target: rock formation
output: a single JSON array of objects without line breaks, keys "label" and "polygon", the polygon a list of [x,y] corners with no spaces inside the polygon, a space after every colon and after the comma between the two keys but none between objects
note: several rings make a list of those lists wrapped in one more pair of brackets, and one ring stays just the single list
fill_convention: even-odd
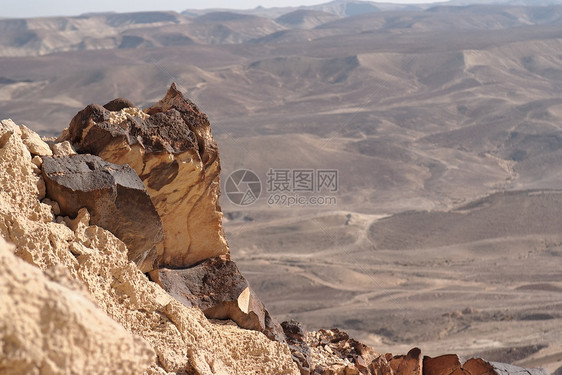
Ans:
[{"label": "rock formation", "polygon": [[[144,112],[122,97],[102,106],[90,105],[77,114],[61,137],[47,143],[32,131],[9,120],[0,121],[0,303],[0,373],[5,374],[58,374],[79,373],[112,374],[302,374],[344,375],[355,374],[400,375],[498,375],[517,374],[548,375],[544,372],[472,359],[462,364],[456,355],[426,358],[417,347],[404,356],[382,355],[337,329],[308,332],[295,320],[278,325],[255,295],[230,257],[222,229],[219,199],[219,157],[206,116],[172,86],[164,99]],[[144,272],[157,268],[150,280]]]},{"label": "rock formation", "polygon": [[286,321],[281,324],[286,338],[286,341],[291,351],[292,357],[296,364],[297,364],[302,375],[310,374],[311,360],[311,351],[309,346],[306,341],[307,337],[307,332],[299,321],[290,320],[292,321]]},{"label": "rock formation", "polygon": [[128,250],[128,258],[136,263],[143,272],[148,272],[156,268],[157,246],[163,241],[162,223],[140,179],[133,169],[127,165],[117,165],[106,162],[97,156],[89,155],[75,155],[64,157],[43,157],[42,175],[46,183],[47,196],[58,203],[60,215],[75,217],[81,208],[88,208],[91,223],[108,230],[124,242]]},{"label": "rock formation", "polygon": [[[45,199],[40,160],[34,158],[22,140],[20,128],[11,121],[2,121],[0,128],[0,236],[16,246],[9,251],[34,266],[38,273],[67,273],[66,279],[84,289],[95,304],[96,315],[106,315],[134,336],[121,340],[124,348],[129,342],[138,344],[137,349],[130,347],[122,353],[124,357],[105,369],[80,372],[71,370],[77,368],[65,361],[79,361],[74,356],[85,355],[79,360],[86,361],[93,350],[99,350],[100,356],[104,353],[101,348],[89,348],[90,339],[73,341],[72,356],[65,357],[49,368],[34,360],[29,366],[29,371],[21,371],[12,352],[0,351],[0,372],[17,374],[49,372],[53,374],[82,373],[108,374],[121,373],[115,368],[130,360],[136,363],[126,373],[165,374],[169,373],[210,374],[300,374],[286,345],[269,339],[260,332],[243,329],[234,324],[208,320],[199,309],[188,307],[174,299],[157,284],[149,280],[127,256],[127,249],[124,243],[107,230],[90,224],[90,216],[84,207],[74,219],[55,214],[57,206],[49,199]],[[98,344],[114,342],[107,349],[118,349],[121,332],[106,324],[106,328],[91,327],[92,335],[102,332],[108,336]],[[0,311],[0,328],[12,324],[15,318],[4,303],[13,291],[11,287],[5,296],[2,288]],[[62,342],[52,335],[52,343],[43,347],[41,357],[57,358],[64,354],[57,345]],[[39,326],[41,316],[22,313],[20,318],[29,327]],[[17,261],[12,269],[16,279],[28,271]],[[23,335],[9,338],[24,343],[30,337],[27,331],[17,331]],[[8,338],[0,331],[0,347],[7,348]],[[9,285],[9,275],[1,272],[0,285]],[[142,342],[137,336],[142,337],[154,351],[155,355],[144,349]],[[73,320],[59,322],[70,332]],[[95,364],[89,364],[84,370],[93,369]],[[60,303],[53,300],[50,306]],[[114,357],[109,356],[102,364]],[[144,371],[135,371],[142,366]],[[76,315],[76,321],[83,315]],[[98,357],[92,353],[92,360]],[[76,304],[77,309],[83,306]]]},{"label": "rock formation", "polygon": [[159,276],[160,285],[172,296],[187,306],[195,306],[201,309],[206,317],[216,319],[231,319],[241,327],[262,332],[269,338],[280,342],[284,342],[284,334],[282,328],[272,317],[250,287],[249,284],[233,261],[223,259],[216,257],[206,260],[195,266],[185,269],[160,269]]},{"label": "rock formation", "polygon": [[229,250],[222,228],[222,214],[219,203],[219,181],[220,165],[218,149],[212,136],[208,118],[190,100],[186,100],[173,84],[165,97],[159,102],[144,111],[134,107],[130,101],[120,98],[103,105],[89,105],[72,119],[67,134],[59,140],[69,140],[78,152],[98,155],[110,163],[130,165],[141,178],[161,218],[164,229],[164,240],[159,262],[161,266],[176,267],[186,267],[208,258],[228,254]]},{"label": "rock formation", "polygon": [[65,269],[51,269],[46,274],[13,255],[13,247],[0,238],[0,301],[0,342],[3,348],[0,357],[0,373],[7,375],[15,375],[39,373],[100,374],[105,373],[120,374],[141,373],[150,367],[155,355],[154,351],[148,343],[138,335],[132,334],[109,317],[92,302],[84,291],[67,286]]}]

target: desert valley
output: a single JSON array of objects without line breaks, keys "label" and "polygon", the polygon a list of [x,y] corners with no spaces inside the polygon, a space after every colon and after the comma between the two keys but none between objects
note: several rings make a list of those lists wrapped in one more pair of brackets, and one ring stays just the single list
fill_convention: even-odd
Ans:
[{"label": "desert valley", "polygon": [[[562,374],[562,1],[498,1],[485,3],[455,0],[438,4],[404,5],[338,0],[323,5],[293,8],[258,8],[246,11],[220,9],[129,13],[86,14],[73,17],[0,19],[0,119],[10,118],[46,136],[57,136],[84,106],[124,96],[143,108],[161,99],[172,82],[207,114],[220,152],[224,225],[232,256],[272,315],[279,320],[298,319],[309,329],[339,327],[381,352],[406,352],[417,345],[429,356],[451,352],[529,367],[543,367],[557,375]],[[226,182],[236,170],[250,170],[259,178],[260,194],[250,205],[231,201]],[[338,184],[321,189],[318,171],[334,172]],[[297,186],[296,172],[312,172],[311,190]],[[274,184],[289,175],[285,189]],[[305,200],[289,205],[287,200],[299,196]],[[237,188],[247,190],[249,185],[238,181]],[[321,198],[322,203],[312,204],[310,198]]]}]

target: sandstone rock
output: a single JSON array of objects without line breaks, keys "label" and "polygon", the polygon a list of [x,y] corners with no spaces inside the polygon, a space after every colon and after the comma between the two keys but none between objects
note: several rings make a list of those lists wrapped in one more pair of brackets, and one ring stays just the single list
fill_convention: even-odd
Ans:
[{"label": "sandstone rock", "polygon": [[311,356],[310,349],[306,342],[306,331],[300,322],[293,320],[287,321],[280,323],[284,332],[286,341],[289,346],[293,359],[299,368],[301,375],[309,375],[311,368]]},{"label": "sandstone rock", "polygon": [[195,266],[185,269],[159,269],[159,282],[168,293],[187,306],[199,307],[208,318],[219,319],[230,319],[237,323],[240,327],[262,332],[272,340],[284,342],[284,335],[281,327],[271,316],[264,306],[251,289],[247,281],[240,272],[234,262],[216,257],[208,259]]},{"label": "sandstone rock", "polygon": [[396,372],[395,370],[396,375],[423,375],[423,358],[421,355],[421,350],[418,348],[412,348],[407,354],[401,361],[397,368]]},{"label": "sandstone rock", "polygon": [[[242,329],[235,325],[216,324],[207,320],[199,309],[189,308],[169,296],[160,286],[150,281],[138,268],[127,259],[127,249],[123,243],[108,231],[100,227],[88,225],[86,210],[82,210],[82,219],[72,221],[73,229],[69,228],[60,215],[54,222],[51,207],[38,201],[36,181],[42,177],[33,173],[30,153],[17,134],[11,133],[0,144],[0,235],[16,244],[15,254],[45,272],[56,267],[63,267],[72,278],[84,285],[95,304],[128,331],[143,337],[155,351],[157,356],[146,371],[147,375],[175,373],[247,375],[245,374],[299,374],[297,366],[293,363],[289,349],[286,345],[270,340],[258,332]],[[96,371],[66,373],[97,373]],[[0,272],[0,284],[3,279],[4,274]]]},{"label": "sandstone rock", "polygon": [[0,237],[0,334],[0,372],[5,375],[34,374],[122,374],[141,373],[149,368],[154,361],[155,353],[148,343],[140,337],[129,332],[110,318],[83,294],[50,280],[38,269],[13,256],[11,247]]},{"label": "sandstone rock", "polygon": [[165,97],[144,112],[137,108],[130,107],[121,99],[106,104],[107,108],[97,105],[90,105],[76,115],[70,124],[67,138],[79,152],[98,155],[107,161],[118,164],[129,164],[142,179],[162,220],[164,231],[164,244],[160,264],[165,267],[187,267],[207,258],[228,254],[229,250],[222,230],[222,214],[218,199],[220,166],[218,149],[212,136],[208,119],[190,100],[186,100],[173,84]]},{"label": "sandstone rock", "polygon": [[54,156],[67,156],[74,155],[77,153],[76,152],[72,146],[69,141],[62,141],[64,142],[56,143],[51,143],[50,146]]},{"label": "sandstone rock", "polygon": [[405,357],[405,355],[399,355],[395,356],[391,356],[390,360],[389,358],[388,361],[390,366],[394,374],[396,374],[400,365],[404,359]]},{"label": "sandstone rock", "polygon": [[466,361],[463,365],[463,370],[471,375],[497,375],[492,365],[486,361],[482,359],[478,358],[473,358]]},{"label": "sandstone rock", "polygon": [[22,135],[20,127],[14,123],[11,119],[5,119],[0,121],[0,135],[7,133],[15,134],[19,136],[21,140],[21,135]]},{"label": "sandstone rock", "polygon": [[21,137],[24,143],[30,152],[30,153],[34,155],[47,156],[51,156],[52,152],[48,144],[43,141],[38,134],[29,129],[24,125],[20,126],[21,133]]},{"label": "sandstone rock", "polygon": [[461,369],[461,364],[458,356],[453,354],[449,354],[433,358],[425,356],[423,360],[423,375],[450,375],[454,373],[458,373]]},{"label": "sandstone rock", "polygon": [[58,202],[61,215],[75,217],[80,208],[86,207],[91,215],[91,223],[106,229],[113,233],[127,245],[129,259],[135,262],[144,273],[154,269],[157,256],[157,246],[163,240],[162,225],[160,219],[142,183],[132,168],[109,163],[96,156],[90,155],[74,155],[67,157],[45,157],[42,166],[44,178],[46,182],[48,194],[50,199]]}]

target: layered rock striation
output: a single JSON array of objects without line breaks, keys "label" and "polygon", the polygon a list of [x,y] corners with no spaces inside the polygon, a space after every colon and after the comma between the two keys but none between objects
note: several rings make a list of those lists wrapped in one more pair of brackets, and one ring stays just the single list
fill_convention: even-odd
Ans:
[{"label": "layered rock striation", "polygon": [[159,265],[171,267],[187,267],[210,257],[227,255],[229,251],[222,227],[222,213],[219,202],[219,186],[220,162],[218,149],[212,135],[208,118],[192,102],[187,99],[172,85],[163,99],[149,108],[141,110],[125,99],[116,99],[102,106],[94,104],[86,107],[73,118],[67,131],[59,140],[69,140],[78,152],[96,155],[111,163],[131,166],[142,180],[161,218],[164,228],[164,239],[159,256]]}]

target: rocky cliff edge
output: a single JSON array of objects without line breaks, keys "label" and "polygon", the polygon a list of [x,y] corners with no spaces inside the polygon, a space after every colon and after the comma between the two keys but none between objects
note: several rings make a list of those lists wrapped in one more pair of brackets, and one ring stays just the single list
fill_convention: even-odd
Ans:
[{"label": "rocky cliff edge", "polygon": [[[115,99],[105,105],[90,105],[78,113],[58,139],[43,139],[25,126],[4,119],[0,124],[0,364],[1,374],[297,374],[474,375],[511,373],[523,370],[475,358],[462,363],[455,354],[434,358],[424,357],[416,347],[405,355],[380,354],[336,329],[308,332],[296,321],[277,323],[255,295],[231,258],[222,227],[222,214],[219,202],[220,157],[207,117],[173,85],[162,100],[144,111],[125,99]],[[545,374],[540,370],[530,370],[537,375]]]}]

